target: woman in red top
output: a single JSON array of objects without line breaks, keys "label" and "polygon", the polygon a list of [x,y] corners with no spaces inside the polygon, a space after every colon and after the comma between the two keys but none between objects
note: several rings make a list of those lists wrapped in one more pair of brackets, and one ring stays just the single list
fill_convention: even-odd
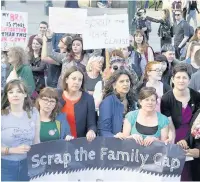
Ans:
[{"label": "woman in red top", "polygon": [[72,136],[76,138],[82,137],[86,137],[88,141],[92,141],[96,136],[96,115],[94,101],[93,97],[86,92],[84,90],[84,75],[81,69],[75,66],[74,66],[69,69],[68,69],[63,78],[63,90],[59,92],[59,99],[62,106],[62,112],[66,113]]}]

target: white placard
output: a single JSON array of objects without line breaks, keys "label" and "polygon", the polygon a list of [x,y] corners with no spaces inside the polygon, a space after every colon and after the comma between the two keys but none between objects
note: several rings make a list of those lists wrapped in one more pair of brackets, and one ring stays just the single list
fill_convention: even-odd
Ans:
[{"label": "white placard", "polygon": [[87,17],[87,9],[63,8],[56,8],[50,7],[49,12],[49,26],[51,30],[52,31],[56,33],[67,33],[78,34],[82,34],[85,21]]},{"label": "white placard", "polygon": [[27,44],[28,28],[28,13],[23,12],[5,11],[1,11],[1,50],[5,51],[14,46],[20,46],[24,48],[25,48]]},{"label": "white placard", "polygon": [[91,16],[87,17],[87,19],[85,23],[83,37],[83,44],[84,50],[91,49],[110,48],[121,47],[125,47],[129,46],[129,32],[128,15],[126,14],[120,14],[116,15],[111,15],[95,16]]}]

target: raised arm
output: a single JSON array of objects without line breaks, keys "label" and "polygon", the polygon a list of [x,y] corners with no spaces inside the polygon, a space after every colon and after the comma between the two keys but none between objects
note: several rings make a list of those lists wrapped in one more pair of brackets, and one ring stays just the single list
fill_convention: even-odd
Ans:
[{"label": "raised arm", "polygon": [[164,20],[160,19],[157,19],[147,16],[146,19],[152,22],[159,23],[164,23]]}]

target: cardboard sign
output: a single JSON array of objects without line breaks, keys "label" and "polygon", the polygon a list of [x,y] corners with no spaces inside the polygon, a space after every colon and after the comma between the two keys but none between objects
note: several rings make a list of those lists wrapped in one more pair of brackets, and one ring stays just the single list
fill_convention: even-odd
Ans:
[{"label": "cardboard sign", "polygon": [[91,49],[112,48],[120,47],[125,47],[129,46],[129,32],[128,15],[126,14],[120,14],[116,15],[111,15],[95,16],[91,16],[87,17],[87,19],[85,23],[83,37],[83,44],[84,50]]},{"label": "cardboard sign", "polygon": [[64,8],[54,8],[50,7],[49,12],[49,26],[51,30],[52,31],[56,33],[67,33],[78,34],[82,34],[84,25],[87,15],[87,9],[82,9]]},{"label": "cardboard sign", "polygon": [[28,26],[28,13],[22,12],[5,11],[1,11],[1,50],[5,51],[14,46],[20,46],[24,48],[25,48],[27,44]]}]

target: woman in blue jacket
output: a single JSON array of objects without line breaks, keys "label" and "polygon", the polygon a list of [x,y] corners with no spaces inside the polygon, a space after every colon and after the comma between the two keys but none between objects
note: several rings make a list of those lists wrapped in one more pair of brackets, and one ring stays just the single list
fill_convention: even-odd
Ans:
[{"label": "woman in blue jacket", "polygon": [[44,142],[61,139],[70,140],[74,138],[71,136],[70,129],[68,123],[66,119],[66,114],[59,111],[58,102],[58,94],[56,90],[56,89],[48,87],[42,89],[36,102],[36,106],[39,111],[40,115],[40,142]]},{"label": "woman in blue jacket", "polygon": [[111,137],[115,136],[119,137],[118,135],[122,130],[123,123],[124,117],[128,112],[134,110],[135,108],[135,93],[133,89],[134,85],[133,79],[131,75],[128,70],[122,69],[124,70],[119,70],[115,71],[108,81],[105,86],[103,96],[103,100],[100,106],[99,111],[98,131],[100,136]]}]

